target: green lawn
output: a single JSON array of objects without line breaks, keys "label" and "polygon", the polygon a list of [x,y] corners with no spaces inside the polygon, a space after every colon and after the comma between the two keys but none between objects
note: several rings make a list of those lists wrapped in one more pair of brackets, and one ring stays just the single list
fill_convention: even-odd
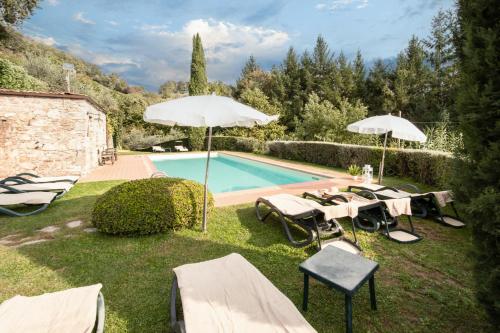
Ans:
[{"label": "green lawn", "polygon": [[[302,276],[298,270],[298,264],[316,251],[312,248],[296,249],[288,246],[279,223],[263,224],[256,220],[252,204],[217,209],[210,217],[208,234],[187,230],[160,235],[137,237],[114,237],[96,233],[85,233],[82,228],[72,229],[64,227],[48,242],[12,249],[0,245],[0,302],[17,294],[31,295],[101,282],[106,302],[106,332],[168,332],[169,319],[168,314],[169,290],[172,278],[172,268],[182,264],[215,258],[234,252],[240,253],[258,268],[299,307],[302,294]],[[381,263],[376,278],[379,310],[375,312],[370,310],[368,287],[364,286],[354,298],[354,330],[360,332],[485,332],[492,330],[487,324],[485,314],[475,299],[473,287],[470,228],[459,230],[444,227],[432,221],[416,219],[417,231],[426,238],[418,244],[402,245],[389,241],[380,235],[360,232],[359,236],[366,256]],[[115,181],[80,184],[46,211],[36,216],[23,218],[0,217],[0,237],[15,234],[17,239],[40,234],[36,230],[48,225],[60,225],[78,219],[82,220],[89,226],[92,207],[96,197],[120,182]],[[310,288],[310,305],[305,317],[319,332],[344,332],[344,300],[342,295],[313,282]]]}]

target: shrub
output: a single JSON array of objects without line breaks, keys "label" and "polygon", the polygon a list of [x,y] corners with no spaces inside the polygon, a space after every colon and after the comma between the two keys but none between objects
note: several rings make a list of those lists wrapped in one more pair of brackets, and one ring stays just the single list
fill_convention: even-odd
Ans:
[{"label": "shrub", "polygon": [[[267,147],[265,142],[253,138],[245,137],[223,136],[213,136],[212,139],[212,149],[215,150],[238,151],[247,152],[258,152],[262,153],[267,151]],[[207,145],[207,140],[205,143],[205,148]]]},{"label": "shrub", "polygon": [[123,140],[123,145],[126,149],[133,150],[143,150],[159,144],[168,140],[169,138],[168,136],[158,135],[152,135],[147,133],[141,128],[132,128],[127,132],[123,135],[122,142]]},{"label": "shrub", "polygon": [[360,166],[356,165],[352,164],[354,165],[350,165],[347,170],[350,175],[353,176],[358,176],[362,174],[362,170]]},{"label": "shrub", "polygon": [[29,75],[22,67],[15,65],[9,61],[5,59],[0,58],[0,88],[14,89],[21,90],[48,90],[47,84]]},{"label": "shrub", "polygon": [[[281,158],[307,162],[334,167],[339,167],[345,169],[354,164],[359,165],[370,164],[377,170],[381,160],[383,148],[379,147],[363,146],[344,144],[321,142],[306,142],[302,141],[292,142],[279,141],[268,143],[269,154]],[[452,157],[450,154],[438,152],[421,150],[401,149],[391,149],[387,149],[384,170],[385,175],[389,175],[403,177],[410,177],[419,182],[424,184],[444,186],[448,183],[449,175],[452,163]]]},{"label": "shrub", "polygon": [[[170,229],[192,228],[201,222],[203,211],[203,195],[204,189],[202,185],[192,181],[176,178],[151,178],[131,181],[115,186],[103,195],[96,202],[92,214],[92,222],[95,227],[102,232],[112,234],[150,234],[168,231]],[[209,192],[209,210],[213,209],[213,197]]]},{"label": "shrub", "polygon": [[206,134],[206,128],[202,127],[203,128],[191,127],[190,127],[187,132],[188,136],[188,140],[191,150],[196,151],[200,151],[202,150],[204,146],[204,142]]}]

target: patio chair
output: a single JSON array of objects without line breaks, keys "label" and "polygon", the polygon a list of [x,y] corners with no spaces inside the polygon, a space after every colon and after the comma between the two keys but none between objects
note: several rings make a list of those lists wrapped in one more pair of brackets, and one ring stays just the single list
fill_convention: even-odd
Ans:
[{"label": "patio chair", "polygon": [[100,284],[89,286],[69,289],[52,293],[47,293],[42,295],[30,297],[22,296],[18,295],[3,302],[0,306],[0,332],[31,333],[62,332],[83,333],[97,332],[95,333],[103,333],[104,329],[105,313],[104,298],[100,290],[103,286]]},{"label": "patio chair", "polygon": [[28,192],[57,192],[57,198],[62,196],[68,192],[74,185],[66,182],[35,183],[24,183],[18,180],[11,180],[5,184],[0,184],[0,193],[5,193],[17,191]]},{"label": "patio chair", "polygon": [[[348,191],[357,190],[365,190],[372,191],[379,199],[387,199],[410,198],[411,200],[413,215],[418,217],[425,218],[429,217],[437,221],[446,226],[457,228],[462,228],[466,226],[460,217],[454,203],[451,191],[439,191],[422,193],[417,186],[410,184],[404,184],[397,187],[384,186],[373,184],[362,184],[360,185],[352,185],[348,187]],[[456,216],[444,214],[441,209],[447,205],[450,204]]]},{"label": "patio chair", "polygon": [[160,146],[152,146],[152,152],[165,152],[165,149]]},{"label": "patio chair", "polygon": [[[348,216],[351,212],[349,204],[335,210],[323,206],[314,200],[310,200],[287,194],[279,194],[271,196],[258,198],[255,204],[256,214],[259,221],[264,222],[273,214],[277,216],[283,228],[287,238],[294,247],[305,247],[316,241],[318,250],[328,246],[336,246],[352,253],[357,254],[362,251],[358,244],[355,228],[353,219],[351,222],[352,230],[354,238],[354,242],[343,236],[344,231],[340,224],[336,221],[336,218]],[[303,240],[296,240],[288,223],[289,221],[294,227],[308,236]],[[268,212],[262,215],[260,205],[267,207]]]},{"label": "patio chair", "polygon": [[[0,193],[0,212],[9,216],[18,217],[33,215],[41,212],[48,208],[48,207],[57,197],[57,193],[47,192],[25,192],[14,190],[13,192],[5,193]],[[16,210],[10,206],[20,206],[18,205],[35,206],[33,210],[25,212]]]},{"label": "patio chair", "polygon": [[190,150],[182,145],[177,145],[173,147],[175,148],[174,149],[178,152],[187,152]]},{"label": "patio chair", "polygon": [[[350,203],[356,206],[357,211],[357,215],[355,219],[356,226],[368,232],[374,232],[378,230],[389,239],[396,242],[405,244],[418,242],[423,238],[417,234],[416,235],[411,217],[411,208],[409,199],[402,199],[380,200],[372,193],[368,191],[362,191],[358,193],[346,192],[310,191],[303,194],[304,199],[310,197],[316,200],[323,205],[342,205],[346,203]],[[396,226],[400,225],[398,218],[401,215],[406,215],[411,229],[407,230]]]},{"label": "patio chair", "polygon": [[0,183],[6,183],[12,180],[17,180],[21,181],[25,183],[40,183],[61,182],[66,182],[74,184],[79,180],[79,176],[71,176],[69,175],[65,176],[61,176],[45,177],[41,176],[31,173],[20,173],[13,176],[8,177],[4,179],[0,180]]},{"label": "patio chair", "polygon": [[[202,262],[184,265],[174,268],[174,277],[171,289],[170,308],[171,332],[202,332],[206,333],[225,332],[244,332],[311,333],[316,331],[305,319],[293,303],[278,289],[255,267],[239,254],[233,253],[224,257]],[[182,308],[183,319],[178,316],[177,306]],[[180,300],[177,298],[180,290]]]}]

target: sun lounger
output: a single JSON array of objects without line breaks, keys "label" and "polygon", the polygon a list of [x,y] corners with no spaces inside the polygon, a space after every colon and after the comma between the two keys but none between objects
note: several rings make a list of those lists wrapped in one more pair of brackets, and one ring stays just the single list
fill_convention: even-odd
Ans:
[{"label": "sun lounger", "polygon": [[[429,217],[436,220],[444,225],[456,228],[461,228],[466,226],[459,216],[458,212],[455,207],[451,191],[439,191],[422,193],[417,187],[411,184],[406,184],[402,185],[398,188],[373,184],[363,184],[359,185],[353,185],[348,187],[348,191],[357,190],[365,190],[372,191],[378,198],[383,199],[411,198],[413,214],[415,216],[424,218]],[[450,204],[456,216],[451,216],[443,213],[441,209],[448,204]]]},{"label": "sun lounger", "polygon": [[179,152],[188,152],[189,150],[185,147],[181,145],[178,145],[174,146],[174,149]]},{"label": "sun lounger", "polygon": [[[401,243],[412,243],[420,241],[422,237],[415,233],[414,227],[411,218],[411,207],[409,198],[405,198],[382,200],[378,199],[372,192],[364,191],[360,191],[358,194],[351,192],[308,191],[304,193],[303,198],[311,197],[317,200],[321,205],[342,205],[346,203],[350,203],[356,206],[358,211],[358,215],[355,219],[356,225],[363,230],[370,232],[374,232],[380,229],[381,233],[391,240]],[[406,215],[410,226],[410,230],[396,227],[401,224],[397,218],[402,215]]]},{"label": "sun lounger", "polygon": [[38,183],[24,183],[17,181],[12,180],[4,184],[0,184],[0,193],[5,193],[18,191],[27,192],[39,192],[43,191],[50,192],[56,192],[58,198],[68,192],[74,185],[66,182],[60,182]]},{"label": "sun lounger", "polygon": [[66,332],[79,333],[103,333],[104,329],[105,312],[104,305],[104,298],[100,290],[102,287],[101,283],[94,285],[55,292],[32,297],[16,296],[3,302],[0,306],[0,332],[27,333]]},{"label": "sun lounger", "polygon": [[[199,263],[188,264],[174,268],[174,279],[172,284],[170,306],[171,330],[175,332],[197,333],[236,332],[310,333],[317,332],[304,318],[295,305],[256,268],[239,254],[234,253],[224,257]],[[176,305],[182,306],[183,319],[179,318]],[[176,297],[180,290],[180,303]]]},{"label": "sun lounger", "polygon": [[[294,247],[304,247],[316,241],[318,249],[322,249],[326,246],[337,246],[353,253],[357,254],[362,251],[357,242],[354,221],[350,220],[355,241],[353,242],[342,236],[344,232],[341,226],[336,220],[336,218],[348,216],[355,217],[358,213],[349,204],[339,207],[325,207],[315,201],[302,198],[288,194],[279,194],[271,196],[258,198],[255,204],[257,218],[262,222],[266,222],[266,219],[273,214],[278,217],[287,238]],[[307,235],[307,238],[299,241],[295,239],[287,222],[290,222],[297,228]],[[261,204],[268,208],[268,212],[263,215],[260,208]],[[322,240],[322,238],[331,238],[327,240]]]},{"label": "sun lounger", "polygon": [[160,146],[152,146],[152,151],[155,152],[165,152],[165,149]]},{"label": "sun lounger", "polygon": [[[45,210],[57,197],[57,193],[49,192],[23,192],[14,190],[13,192],[5,193],[0,193],[0,212],[7,215],[17,217],[33,215],[41,212]],[[21,205],[38,206],[34,208],[36,209],[26,212],[19,212],[11,208],[6,208],[11,206],[15,206],[17,205]]]},{"label": "sun lounger", "polygon": [[25,183],[40,183],[61,182],[66,182],[74,184],[79,180],[79,176],[72,176],[68,175],[66,176],[44,177],[40,176],[30,173],[21,173],[14,176],[8,177],[0,181],[0,183],[6,183],[12,180],[17,180],[21,181]]}]

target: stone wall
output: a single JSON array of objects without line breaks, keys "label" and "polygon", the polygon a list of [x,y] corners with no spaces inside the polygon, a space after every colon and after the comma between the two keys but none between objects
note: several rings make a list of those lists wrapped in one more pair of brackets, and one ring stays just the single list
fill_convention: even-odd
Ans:
[{"label": "stone wall", "polygon": [[84,175],[88,173],[98,165],[98,157],[101,151],[106,148],[106,114],[84,96],[80,98],[55,94],[51,98],[49,93],[42,96],[16,95],[9,94],[5,95],[0,92],[0,178],[22,172],[32,172],[42,175]]}]

